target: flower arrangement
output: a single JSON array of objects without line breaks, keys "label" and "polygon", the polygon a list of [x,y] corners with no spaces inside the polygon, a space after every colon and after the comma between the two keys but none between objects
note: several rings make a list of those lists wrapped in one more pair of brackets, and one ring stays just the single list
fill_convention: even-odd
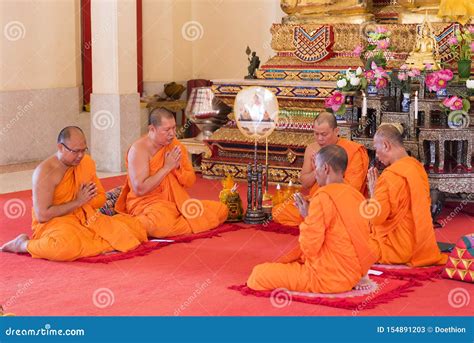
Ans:
[{"label": "flower arrangement", "polygon": [[396,76],[394,74],[392,77],[392,81],[398,84],[403,94],[404,93],[409,93],[411,89],[411,83],[414,78],[419,76],[421,75],[421,71],[417,68],[411,68],[405,64],[400,67],[400,68]]},{"label": "flower arrangement", "polygon": [[359,56],[365,57],[369,57],[366,63],[366,69],[369,69],[373,60],[377,65],[381,66],[385,66],[387,62],[386,57],[386,52],[391,50],[390,41],[391,32],[386,28],[382,26],[377,26],[375,30],[367,33],[367,39],[368,43],[364,50],[361,46],[357,46],[353,52],[355,54]]},{"label": "flower arrangement", "polygon": [[452,111],[456,111],[461,110],[467,112],[468,112],[470,108],[470,104],[469,100],[466,99],[461,97],[455,96],[451,96],[443,100],[441,105],[439,106],[447,113],[448,113]]},{"label": "flower arrangement", "polygon": [[383,67],[379,66],[373,61],[372,61],[371,65],[371,69],[365,71],[365,79],[366,77],[368,83],[371,84],[375,84],[376,88],[379,89],[383,89],[387,87],[388,85],[388,81],[389,77],[388,74]]},{"label": "flower arrangement", "polygon": [[456,60],[471,60],[471,56],[473,55],[474,49],[474,25],[469,25],[455,31],[455,35],[449,39],[450,48]]},{"label": "flower arrangement", "polygon": [[332,111],[335,115],[341,115],[345,114],[346,110],[345,101],[345,97],[341,92],[337,91],[336,91],[329,97],[325,99],[325,106],[328,111]]},{"label": "flower arrangement", "polygon": [[367,85],[367,81],[364,76],[362,68],[358,67],[354,72],[351,68],[347,69],[345,74],[339,75],[336,84],[337,88],[343,91],[357,91],[361,89],[365,89]]},{"label": "flower arrangement", "polygon": [[434,91],[438,92],[438,91],[446,89],[448,82],[452,80],[453,78],[453,72],[449,69],[441,69],[441,70],[427,74],[426,77],[425,81],[426,85],[430,91]]}]

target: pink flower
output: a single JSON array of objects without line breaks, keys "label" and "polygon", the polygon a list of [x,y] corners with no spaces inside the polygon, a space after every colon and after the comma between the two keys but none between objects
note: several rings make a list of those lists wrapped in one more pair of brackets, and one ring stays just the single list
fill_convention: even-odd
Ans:
[{"label": "pink flower", "polygon": [[377,67],[374,71],[376,79],[377,78],[388,77],[388,75],[386,71],[381,67]]},{"label": "pink flower", "polygon": [[388,32],[387,28],[386,28],[383,26],[377,26],[376,31],[378,33],[384,33]]},{"label": "pink flower", "polygon": [[446,107],[451,108],[452,105],[453,107],[454,102],[459,98],[456,96],[451,96],[453,97],[449,97],[443,100],[442,104]]},{"label": "pink flower", "polygon": [[454,45],[458,44],[458,40],[457,37],[453,36],[449,38],[448,43],[452,45]]},{"label": "pink flower", "polygon": [[426,63],[425,65],[425,69],[428,70],[432,70],[432,65],[430,63]]},{"label": "pink flower", "polygon": [[357,45],[353,51],[354,54],[358,56],[360,56],[363,50],[362,46],[361,45]]},{"label": "pink flower", "polygon": [[474,51],[474,41],[472,41],[470,45],[470,48],[473,53]]},{"label": "pink flower", "polygon": [[385,50],[389,48],[390,44],[390,43],[389,39],[385,39],[377,41],[377,48],[383,50]]},{"label": "pink flower", "polygon": [[447,81],[443,79],[439,78],[436,80],[435,87],[436,92],[437,90],[446,88],[447,84]]},{"label": "pink flower", "polygon": [[365,71],[365,76],[368,81],[369,79],[369,81],[374,79],[375,77],[375,72],[372,70],[369,70]]},{"label": "pink flower", "polygon": [[341,92],[334,92],[332,96],[328,98],[325,99],[325,106],[326,108],[330,108],[335,112],[339,110],[339,109],[345,101],[345,99]]},{"label": "pink flower", "polygon": [[400,68],[401,70],[405,70],[409,68],[408,67],[406,64],[403,64]]},{"label": "pink flower", "polygon": [[[410,70],[409,75],[410,77],[415,77],[421,75],[421,73],[419,69],[415,68],[414,68]],[[411,75],[410,75],[410,71],[413,74]]]},{"label": "pink flower", "polygon": [[379,89],[385,88],[388,84],[387,79],[383,78],[378,78],[376,81],[376,87]]},{"label": "pink flower", "polygon": [[426,82],[426,85],[430,91],[436,91],[436,85],[438,80],[438,76],[437,73],[430,73],[428,74],[427,74],[425,82]]},{"label": "pink flower", "polygon": [[472,34],[474,34],[474,25],[470,25],[468,28],[468,31]]},{"label": "pink flower", "polygon": [[463,104],[462,99],[458,98],[451,107],[452,110],[461,110],[463,108]]},{"label": "pink flower", "polygon": [[453,76],[453,72],[449,69],[443,69],[439,71],[438,72],[438,77],[443,80],[448,81],[452,80]]},{"label": "pink flower", "polygon": [[400,73],[398,74],[398,78],[400,81],[404,81],[408,79],[408,75],[405,73]]},{"label": "pink flower", "polygon": [[377,68],[377,64],[373,61],[371,63],[371,69],[374,70]]}]

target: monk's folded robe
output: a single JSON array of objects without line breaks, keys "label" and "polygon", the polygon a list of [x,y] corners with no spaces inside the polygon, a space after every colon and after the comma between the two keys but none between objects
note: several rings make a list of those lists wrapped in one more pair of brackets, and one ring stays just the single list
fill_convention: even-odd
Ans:
[{"label": "monk's folded robe", "polygon": [[[344,177],[345,182],[352,186],[363,194],[366,195],[366,184],[369,161],[368,155],[365,147],[357,143],[344,139],[340,138],[336,144],[340,146],[345,150],[348,155],[348,165]],[[298,226],[303,220],[298,210],[292,201],[287,201],[277,205],[272,210],[272,217],[275,222],[285,225],[292,226]],[[311,188],[309,196],[311,198],[319,188],[319,186],[316,182]]]},{"label": "monk's folded robe", "polygon": [[280,288],[285,288],[293,291],[327,293],[335,293],[348,291],[352,289],[368,271],[370,267],[376,260],[376,256],[369,246],[369,222],[361,214],[359,208],[364,199],[360,192],[351,186],[344,184],[330,184],[319,189],[310,201],[308,215],[300,225],[299,248],[292,251],[278,261],[286,263],[265,263],[255,267],[247,282],[248,287],[257,290],[270,290]]},{"label": "monk's folded robe", "polygon": [[431,202],[430,197],[428,177],[422,164],[412,157],[407,156],[397,161],[385,169],[377,180],[375,189],[374,202],[377,210],[372,220],[371,245],[378,251],[379,262],[385,264],[405,264],[416,267],[443,264],[447,262],[447,256],[441,254],[437,244],[430,211]]},{"label": "monk's folded robe", "polygon": [[149,165],[150,176],[156,174],[164,165],[166,153],[171,151],[177,145],[181,150],[181,158],[180,167],[169,173],[155,189],[143,196],[138,196],[133,192],[129,176],[114,209],[121,213],[126,213],[138,217],[147,229],[149,235],[157,238],[203,232],[217,227],[227,219],[228,211],[227,207],[220,202],[194,199],[186,192],[185,187],[190,187],[195,183],[196,177],[185,147],[175,138],[171,143],[158,151],[151,159]]},{"label": "monk's folded robe", "polygon": [[33,220],[32,224],[33,234],[32,238],[27,245],[27,250],[33,257],[59,261],[71,261],[83,257],[89,257],[116,250],[122,252],[132,250],[147,240],[146,230],[139,220],[127,215],[105,216],[98,210],[104,203],[106,199],[104,189],[96,175],[95,162],[86,154],[79,165],[69,168],[54,191],[53,205],[60,205],[74,200],[82,184],[94,182],[97,188],[97,196],[84,205],[78,208],[68,215],[57,217],[43,223],[38,222],[33,211]]}]

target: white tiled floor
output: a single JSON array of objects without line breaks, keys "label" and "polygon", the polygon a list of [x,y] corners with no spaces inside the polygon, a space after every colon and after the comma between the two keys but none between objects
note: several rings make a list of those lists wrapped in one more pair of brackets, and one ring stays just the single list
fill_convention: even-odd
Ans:
[{"label": "white tiled floor", "polygon": [[[13,192],[31,189],[32,187],[32,179],[33,169],[29,170],[8,173],[0,174],[0,194],[8,193]],[[119,175],[123,175],[125,173],[112,173],[98,172],[98,177],[101,178],[110,177]]]}]

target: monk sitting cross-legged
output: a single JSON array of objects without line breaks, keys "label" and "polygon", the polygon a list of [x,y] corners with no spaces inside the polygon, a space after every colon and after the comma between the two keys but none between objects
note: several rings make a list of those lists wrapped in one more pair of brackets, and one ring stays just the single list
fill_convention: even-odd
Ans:
[{"label": "monk sitting cross-legged", "polygon": [[[369,159],[365,147],[357,143],[338,137],[339,132],[336,119],[333,114],[326,112],[322,112],[316,118],[314,122],[314,128],[315,142],[307,146],[305,151],[304,160],[300,176],[300,180],[303,188],[310,189],[309,197],[315,194],[320,185],[316,182],[314,164],[312,160],[315,154],[319,149],[329,145],[335,144],[343,148],[346,152],[348,156],[348,165],[344,175],[345,182],[364,194],[366,190],[366,181]],[[303,220],[296,206],[289,202],[285,202],[275,206],[272,211],[272,216],[274,221],[281,224],[291,226],[298,226]]]},{"label": "monk sitting cross-legged", "polygon": [[148,134],[142,137],[131,146],[127,158],[128,176],[127,181],[115,207],[118,212],[130,214],[137,217],[145,226],[149,236],[159,238],[186,234],[197,233],[212,229],[223,223],[227,219],[228,211],[226,206],[220,202],[192,199],[184,189],[193,185],[196,179],[192,165],[188,158],[185,147],[175,138],[176,124],[173,114],[164,108],[157,108],[150,114]]},{"label": "monk sitting cross-legged", "polygon": [[146,230],[137,219],[126,215],[117,215],[112,217],[101,214],[98,210],[105,203],[106,199],[104,190],[96,175],[95,164],[89,155],[85,154],[87,150],[86,140],[81,129],[77,127],[65,127],[58,136],[58,152],[44,161],[35,170],[33,176],[33,236],[30,240],[27,235],[23,234],[2,246],[1,250],[5,252],[25,253],[29,252],[34,258],[42,258],[57,261],[70,261],[83,257],[89,257],[116,250],[123,252],[131,250],[147,240]]},{"label": "monk sitting cross-legged", "polygon": [[408,155],[403,145],[402,137],[398,129],[390,124],[384,124],[379,127],[374,138],[374,146],[377,158],[387,167],[379,177],[377,169],[371,168],[368,175],[370,200],[367,205],[373,208],[366,211],[371,217],[372,226],[371,241],[374,248],[378,250],[379,262],[385,264],[406,264],[412,266],[426,266],[446,263],[448,257],[441,254],[436,241],[430,210],[430,192],[428,178],[423,166],[420,162]]},{"label": "monk sitting cross-legged", "polygon": [[295,196],[297,206],[304,220],[300,225],[299,247],[275,263],[266,263],[255,266],[247,282],[248,287],[255,290],[271,290],[279,288],[302,292],[335,293],[348,291],[354,288],[366,288],[368,282],[367,273],[371,265],[376,261],[376,257],[369,245],[369,221],[362,216],[359,210],[360,206],[365,200],[361,193],[353,187],[344,183],[343,175],[347,165],[347,155],[344,149],[336,145],[330,145],[319,150],[315,162],[315,176],[320,187],[310,200],[309,205],[298,192]]}]

